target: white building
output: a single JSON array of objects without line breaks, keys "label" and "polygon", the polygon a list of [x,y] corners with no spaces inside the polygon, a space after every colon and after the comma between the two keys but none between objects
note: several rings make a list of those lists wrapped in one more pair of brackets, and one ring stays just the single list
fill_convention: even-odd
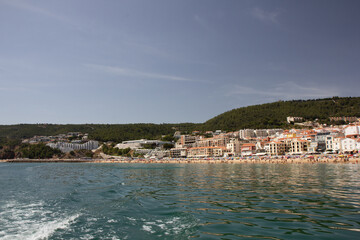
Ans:
[{"label": "white building", "polygon": [[341,143],[342,139],[343,139],[345,138],[336,137],[338,138],[333,138],[333,146],[332,150],[335,152],[340,152],[342,150],[342,146]]},{"label": "white building", "polygon": [[166,142],[157,140],[153,140],[141,139],[139,140],[135,140],[123,141],[123,142],[116,145],[115,147],[121,149],[129,148],[134,149],[138,149],[143,147],[143,145],[145,145],[149,144],[149,145],[153,144],[157,146],[158,146],[162,145],[166,143],[170,143],[171,142]]},{"label": "white building", "polygon": [[290,123],[299,122],[303,121],[303,117],[298,117],[288,116],[287,118],[287,122]]},{"label": "white building", "polygon": [[279,135],[283,133],[284,130],[282,129],[267,129],[268,136],[273,136],[277,134]]},{"label": "white building", "polygon": [[347,152],[351,152],[356,151],[356,139],[350,138],[345,138],[341,140],[341,148],[342,152],[346,153]]},{"label": "white building", "polygon": [[356,149],[359,153],[360,151],[360,139],[357,139],[356,144]]},{"label": "white building", "polygon": [[326,145],[326,151],[332,151],[333,149],[333,145],[334,137],[332,136],[327,136],[326,139],[325,143]]},{"label": "white building", "polygon": [[350,125],[346,127],[345,126],[344,134],[345,132],[345,137],[354,137],[356,138],[360,136],[360,126],[358,125]]},{"label": "white building", "polygon": [[226,148],[230,154],[234,156],[240,154],[241,150],[241,145],[238,139],[231,139],[229,143],[227,143]]},{"label": "white building", "polygon": [[173,148],[171,149],[170,150],[170,157],[175,158],[186,157],[187,155],[187,148]]},{"label": "white building", "polygon": [[100,146],[99,145],[98,141],[94,141],[92,140],[82,144],[76,143],[56,142],[58,143],[48,143],[47,146],[49,146],[52,148],[56,148],[62,151],[63,152],[69,152],[75,150],[82,150],[80,149],[92,150],[96,149]]},{"label": "white building", "polygon": [[267,137],[268,136],[268,132],[267,129],[257,129],[253,132],[255,132],[256,137],[261,138]]},{"label": "white building", "polygon": [[242,129],[244,130],[239,130],[239,136],[241,139],[254,138],[256,137],[255,130],[253,129]]}]

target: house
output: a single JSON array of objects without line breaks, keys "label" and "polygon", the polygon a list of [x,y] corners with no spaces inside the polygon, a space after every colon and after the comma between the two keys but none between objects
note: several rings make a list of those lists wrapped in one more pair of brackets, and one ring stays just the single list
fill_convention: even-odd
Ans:
[{"label": "house", "polygon": [[241,156],[250,156],[254,154],[256,150],[256,145],[253,143],[246,143],[242,145],[241,150]]}]

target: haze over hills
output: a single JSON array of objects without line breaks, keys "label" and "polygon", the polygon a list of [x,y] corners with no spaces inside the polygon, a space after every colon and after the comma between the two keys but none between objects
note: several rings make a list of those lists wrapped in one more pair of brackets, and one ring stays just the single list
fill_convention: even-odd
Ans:
[{"label": "haze over hills", "polygon": [[266,104],[256,105],[234,109],[219,115],[203,123],[156,124],[141,123],[133,124],[68,124],[64,125],[56,124],[30,124],[8,125],[0,125],[0,143],[4,144],[9,141],[27,138],[37,135],[54,135],[69,132],[84,132],[89,133],[90,138],[102,141],[109,141],[120,142],[126,140],[146,138],[149,139],[159,138],[163,135],[173,134],[176,130],[184,132],[190,132],[194,130],[201,130],[201,131],[222,129],[220,130],[232,131],[247,128],[285,128],[289,125],[286,122],[286,116],[292,116],[303,117],[307,120],[313,120],[317,119],[323,123],[329,123],[329,117],[334,116],[353,116],[360,117],[360,97],[335,97],[333,98],[306,100],[280,101]]}]

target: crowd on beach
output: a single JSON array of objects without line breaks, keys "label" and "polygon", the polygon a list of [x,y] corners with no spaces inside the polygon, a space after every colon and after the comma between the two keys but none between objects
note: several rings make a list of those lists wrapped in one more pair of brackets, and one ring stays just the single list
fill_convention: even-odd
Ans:
[{"label": "crowd on beach", "polygon": [[196,158],[168,158],[170,157],[160,159],[156,158],[133,158],[129,157],[109,158],[98,158],[93,159],[89,158],[81,159],[59,159],[55,158],[51,159],[8,159],[0,160],[0,162],[74,162],[111,163],[207,163],[211,164],[220,163],[227,163],[231,164],[244,163],[276,163],[280,164],[287,163],[294,163],[298,164],[303,163],[349,163],[356,164],[360,163],[360,154],[350,155],[337,154],[327,155],[323,154],[323,155],[306,155],[290,156],[272,156],[238,157],[218,157]]},{"label": "crowd on beach", "polygon": [[351,163],[356,164],[360,162],[360,155],[327,155],[311,156],[304,155],[302,156],[272,156],[250,157],[226,157],[196,158],[169,158],[155,159],[133,158],[104,159],[96,159],[92,162],[112,162],[135,163],[207,163],[211,164],[218,163],[228,163],[232,164],[237,163],[299,163]]}]

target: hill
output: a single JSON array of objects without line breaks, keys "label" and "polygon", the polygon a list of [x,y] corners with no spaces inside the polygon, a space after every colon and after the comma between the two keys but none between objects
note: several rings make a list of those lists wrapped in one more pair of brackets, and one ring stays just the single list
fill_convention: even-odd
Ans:
[{"label": "hill", "polygon": [[286,121],[286,116],[292,116],[303,117],[308,120],[312,120],[319,119],[320,122],[325,123],[329,123],[329,117],[334,116],[355,116],[360,117],[360,97],[349,97],[343,98],[335,97],[326,99],[304,100],[282,101],[277,102],[251,106],[234,109],[219,115],[205,122],[201,127],[202,129],[213,130],[219,129],[226,130],[237,130],[247,128],[282,128],[287,126]]},{"label": "hill", "polygon": [[219,129],[223,130],[232,131],[247,128],[282,128],[289,127],[286,123],[286,116],[292,116],[303,117],[309,120],[319,119],[320,122],[329,123],[329,116],[355,116],[360,117],[360,97],[349,97],[343,98],[336,97],[324,99],[283,101],[239,108],[221,114],[201,124],[190,123],[172,124],[72,124],[67,125],[51,124],[30,124],[8,125],[0,125],[0,149],[2,145],[17,145],[21,139],[28,138],[38,135],[43,135],[47,136],[70,132],[78,132],[89,133],[89,138],[101,141],[108,141],[121,142],[125,140],[139,139],[143,138],[152,139],[158,139],[163,135],[173,134],[175,131],[190,132],[194,130],[215,130]]},{"label": "hill", "polygon": [[36,135],[41,136],[47,136],[70,132],[76,132],[89,133],[89,138],[101,141],[108,141],[121,142],[127,140],[146,138],[149,139],[157,139],[164,135],[174,134],[175,131],[191,131],[197,128],[198,124],[191,123],[171,124],[152,124],[140,123],[138,124],[71,124],[67,125],[53,124],[29,124],[7,125],[0,125],[0,149],[2,145],[18,145],[20,139],[30,138]]}]

